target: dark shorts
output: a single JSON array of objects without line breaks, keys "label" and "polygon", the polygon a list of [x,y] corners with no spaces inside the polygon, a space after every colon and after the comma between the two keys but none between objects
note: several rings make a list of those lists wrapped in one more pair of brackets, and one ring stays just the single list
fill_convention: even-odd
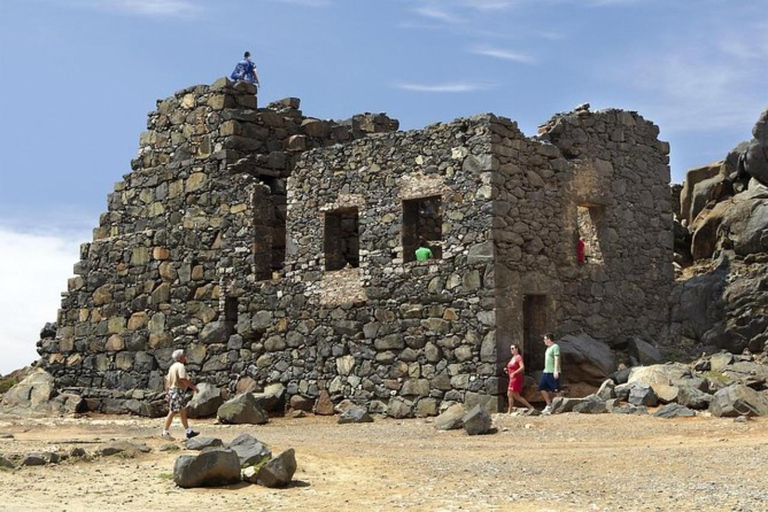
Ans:
[{"label": "dark shorts", "polygon": [[181,390],[176,388],[168,389],[167,395],[167,399],[169,403],[169,407],[170,411],[174,412],[178,412],[182,409],[186,408],[190,399],[190,395],[185,390]]},{"label": "dark shorts", "polygon": [[560,391],[560,384],[559,379],[555,379],[553,373],[543,373],[538,386],[538,390],[541,391],[556,392]]}]

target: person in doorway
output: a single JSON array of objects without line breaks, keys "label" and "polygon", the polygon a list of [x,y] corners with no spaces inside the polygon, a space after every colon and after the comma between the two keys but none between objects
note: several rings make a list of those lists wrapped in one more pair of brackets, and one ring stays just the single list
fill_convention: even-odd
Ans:
[{"label": "person in doorway", "polygon": [[548,333],[543,336],[543,342],[547,347],[545,354],[545,361],[544,370],[539,383],[538,389],[546,403],[546,406],[542,412],[548,415],[551,411],[551,402],[550,393],[559,393],[561,389],[560,381],[561,369],[562,368],[560,347],[554,341],[553,335]]},{"label": "person in doorway", "polygon": [[419,243],[419,247],[415,251],[415,256],[417,261],[422,262],[427,261],[433,258],[433,252],[428,246],[426,242],[423,238],[420,238]]},{"label": "person in doorway", "polygon": [[586,261],[586,247],[584,241],[579,234],[577,241],[577,260],[578,264],[584,264]]},{"label": "person in doorway", "polygon": [[516,401],[520,402],[530,410],[534,409],[532,405],[521,395],[523,390],[524,378],[524,372],[525,366],[518,345],[512,343],[510,350],[512,356],[504,371],[508,374],[509,380],[507,393],[508,399],[508,413],[512,413],[513,406]]},{"label": "person in doorway", "polygon": [[238,62],[235,68],[229,78],[234,81],[244,81],[253,84],[258,88],[261,86],[257,71],[256,66],[251,60],[250,52],[246,51],[244,54],[244,59]]},{"label": "person in doorway", "polygon": [[166,379],[167,398],[169,405],[169,412],[165,420],[162,436],[171,440],[170,429],[174,416],[178,413],[182,424],[186,431],[186,436],[188,440],[200,434],[189,427],[186,408],[190,397],[187,395],[187,388],[198,393],[198,388],[191,382],[187,373],[185,365],[186,360],[184,351],[180,349],[176,349],[172,354],[173,363],[169,369]]}]

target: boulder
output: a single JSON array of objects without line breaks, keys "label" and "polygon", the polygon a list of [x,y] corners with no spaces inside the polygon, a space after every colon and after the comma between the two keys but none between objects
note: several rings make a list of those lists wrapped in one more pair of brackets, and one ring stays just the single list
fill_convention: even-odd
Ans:
[{"label": "boulder", "polygon": [[187,450],[193,450],[198,451],[202,450],[206,448],[219,447],[223,446],[223,443],[221,439],[215,438],[196,437],[186,441],[185,446]]},{"label": "boulder", "polygon": [[709,370],[716,372],[721,372],[729,365],[734,362],[734,356],[729,352],[720,352],[712,355],[709,359]]},{"label": "boulder", "polygon": [[221,405],[217,412],[217,416],[220,422],[226,424],[264,424],[268,422],[268,418],[267,414],[259,405],[251,393],[246,393],[237,396]]},{"label": "boulder", "polygon": [[49,407],[49,402],[54,393],[54,377],[42,369],[38,368],[27,377],[3,394],[1,405],[3,410],[10,412],[14,412],[23,413],[29,411],[47,412]]},{"label": "boulder", "polygon": [[629,384],[634,384],[645,387],[649,387],[658,384],[669,385],[674,381],[678,381],[683,380],[692,376],[689,366],[678,363],[673,364],[655,365],[632,368],[628,381]]},{"label": "boulder", "polygon": [[696,412],[682,405],[675,403],[671,403],[664,406],[654,413],[653,416],[656,417],[670,419],[668,418],[687,417],[694,417]]},{"label": "boulder", "polygon": [[340,424],[355,423],[366,423],[375,421],[368,413],[366,409],[362,407],[357,406],[349,409],[342,413],[339,418],[337,422]]},{"label": "boulder", "polygon": [[266,386],[263,392],[259,393],[253,393],[253,395],[256,399],[257,403],[267,412],[276,412],[280,413],[284,412],[286,403],[286,390],[284,385],[280,383],[274,383]]},{"label": "boulder", "polygon": [[187,407],[187,413],[190,418],[201,418],[215,416],[220,406],[225,402],[220,387],[207,383],[201,383],[197,385],[199,391],[194,394]]},{"label": "boulder", "polygon": [[273,459],[260,466],[256,475],[256,479],[258,483],[267,487],[272,488],[285,487],[290,483],[297,468],[294,449],[290,448]]},{"label": "boulder", "polygon": [[7,459],[1,455],[0,456],[0,468],[11,469],[13,469],[15,466],[11,460]]},{"label": "boulder", "polygon": [[716,162],[711,164],[688,170],[683,185],[680,196],[681,206],[680,210],[684,221],[689,225],[694,218],[691,214],[691,209],[695,187],[700,182],[713,177],[719,173],[721,162]]},{"label": "boulder", "polygon": [[635,365],[647,366],[648,365],[654,365],[662,362],[662,355],[659,349],[649,343],[638,337],[631,337],[628,342],[628,355]]},{"label": "boulder", "polygon": [[489,433],[492,423],[490,415],[479,404],[467,412],[462,419],[463,426],[468,435],[481,435]]},{"label": "boulder", "polygon": [[237,456],[240,462],[240,467],[246,467],[261,464],[268,460],[272,457],[272,452],[267,446],[249,434],[241,434],[234,439],[228,446]]},{"label": "boulder", "polygon": [[681,405],[693,409],[708,409],[712,396],[696,388],[688,386],[683,386],[679,388],[676,402]]},{"label": "boulder", "polygon": [[23,457],[19,465],[22,466],[42,466],[48,464],[52,462],[51,457],[51,453],[31,453]]},{"label": "boulder", "polygon": [[655,407],[658,403],[658,398],[651,387],[647,387],[640,385],[633,385],[630,390],[628,401],[630,403],[637,406],[643,405],[641,406]]},{"label": "boulder", "polygon": [[559,414],[563,413],[572,412],[575,406],[586,402],[590,399],[586,398],[577,398],[559,397],[555,397],[551,403],[551,414]]},{"label": "boulder", "polygon": [[721,372],[728,380],[746,385],[757,390],[765,389],[768,381],[768,365],[752,362],[743,361],[731,364],[725,367]]},{"label": "boulder", "polygon": [[291,409],[296,410],[301,410],[307,412],[311,412],[314,406],[314,399],[297,394],[290,397],[290,405]]},{"label": "boulder", "polygon": [[615,389],[616,385],[612,379],[608,379],[603,382],[598,390],[595,394],[595,396],[602,400],[607,400],[616,398],[616,394]]},{"label": "boulder", "polygon": [[569,382],[580,382],[598,386],[616,371],[616,366],[613,352],[607,344],[596,340],[585,334],[580,335],[568,335],[557,342],[560,347],[563,360],[563,373]]},{"label": "boulder", "polygon": [[586,414],[600,414],[608,412],[608,410],[606,402],[596,397],[591,397],[580,403],[575,405],[572,410],[577,413]]},{"label": "boulder", "polygon": [[179,487],[188,488],[227,485],[236,483],[241,480],[241,470],[238,458],[234,451],[222,448],[213,448],[194,456],[185,455],[178,458],[174,466],[174,481]]},{"label": "boulder", "polygon": [[741,162],[743,166],[743,170],[754,179],[768,186],[768,148],[768,143],[762,143],[753,138],[749,143],[742,156]]},{"label": "boulder", "polygon": [[757,416],[764,416],[768,415],[768,396],[759,392],[742,384],[735,384],[722,389],[715,393],[710,403],[709,410],[713,415],[718,417]]},{"label": "boulder", "polygon": [[463,404],[454,404],[447,409],[435,419],[434,427],[438,430],[452,430],[462,428],[463,424],[463,417],[467,413]]},{"label": "boulder", "polygon": [[646,407],[642,406],[638,406],[631,404],[625,404],[620,406],[611,408],[611,413],[622,414],[632,414],[643,415],[648,414]]},{"label": "boulder", "polygon": [[317,401],[314,409],[314,413],[318,415],[327,415],[329,416],[334,414],[334,405],[327,390],[321,390]]},{"label": "boulder", "polygon": [[660,402],[666,404],[672,403],[677,401],[679,391],[679,387],[671,385],[663,384],[653,384],[651,387],[654,392],[657,396]]},{"label": "boulder", "polygon": [[412,416],[414,407],[413,402],[400,397],[394,397],[389,400],[387,407],[387,415],[397,419],[406,418]]},{"label": "boulder", "polygon": [[334,406],[335,413],[341,414],[347,410],[357,405],[349,399],[344,399]]}]

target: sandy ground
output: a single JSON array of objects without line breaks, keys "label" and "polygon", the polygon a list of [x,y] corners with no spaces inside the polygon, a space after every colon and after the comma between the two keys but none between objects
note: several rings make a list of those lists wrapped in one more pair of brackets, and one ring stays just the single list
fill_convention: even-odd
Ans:
[{"label": "sandy ground", "polygon": [[175,487],[171,477],[174,461],[183,451],[160,451],[168,442],[156,437],[161,420],[100,416],[75,419],[0,419],[0,452],[6,455],[43,450],[67,451],[76,445],[90,451],[111,440],[144,441],[154,451],[131,459],[117,456],[0,471],[0,510],[27,511],[227,510],[378,511],[398,510],[439,511],[495,510],[514,511],[669,510],[768,511],[768,417],[737,424],[732,419],[700,418],[665,420],[648,417],[613,415],[588,416],[573,413],[546,417],[494,415],[495,435],[468,437],[461,431],[437,432],[429,420],[376,419],[374,424],[337,425],[332,417],[278,418],[263,426],[222,426],[210,420],[194,422],[206,437],[220,437],[227,442],[240,433],[249,432],[279,452],[290,447],[296,448],[298,467],[293,486],[278,490],[252,485],[186,490]]}]

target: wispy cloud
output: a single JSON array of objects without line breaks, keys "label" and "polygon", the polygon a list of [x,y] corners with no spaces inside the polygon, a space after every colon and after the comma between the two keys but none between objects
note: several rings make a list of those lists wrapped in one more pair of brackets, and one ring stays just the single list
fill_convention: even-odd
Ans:
[{"label": "wispy cloud", "polygon": [[447,23],[454,24],[462,23],[463,20],[446,10],[435,5],[430,5],[416,8],[412,11],[421,16]]},{"label": "wispy cloud", "polygon": [[532,64],[536,61],[535,58],[529,55],[522,53],[504,49],[487,46],[476,46],[470,50],[471,53],[495,58],[505,60],[528,64]]},{"label": "wispy cloud", "polygon": [[519,1],[505,0],[458,0],[458,5],[465,7],[482,11],[490,11],[505,10],[519,3]]},{"label": "wispy cloud", "polygon": [[165,18],[190,17],[200,14],[203,10],[202,6],[196,2],[191,0],[76,0],[73,4],[78,6],[131,15],[135,15],[153,17],[167,17]]},{"label": "wispy cloud", "polygon": [[4,355],[0,360],[0,373],[7,373],[28,364],[37,358],[35,345],[41,328],[47,322],[55,321],[60,304],[60,292],[66,289],[68,277],[72,276],[72,266],[78,260],[80,242],[90,239],[87,232],[77,234],[73,233],[46,234],[20,231],[0,224],[0,268],[6,269],[0,275],[0,304],[0,351]]},{"label": "wispy cloud", "polygon": [[492,83],[472,82],[447,82],[449,83],[435,84],[401,83],[395,84],[395,87],[404,90],[420,92],[445,93],[458,93],[471,92],[481,90],[494,89],[497,85]]},{"label": "wispy cloud", "polygon": [[744,24],[740,32],[722,32],[714,39],[705,31],[697,35],[681,35],[681,40],[665,41],[665,51],[649,46],[645,53],[631,56],[620,63],[614,62],[611,78],[640,93],[640,108],[666,129],[672,131],[688,130],[697,131],[749,126],[768,102],[764,92],[765,71],[768,67],[768,23]]}]

